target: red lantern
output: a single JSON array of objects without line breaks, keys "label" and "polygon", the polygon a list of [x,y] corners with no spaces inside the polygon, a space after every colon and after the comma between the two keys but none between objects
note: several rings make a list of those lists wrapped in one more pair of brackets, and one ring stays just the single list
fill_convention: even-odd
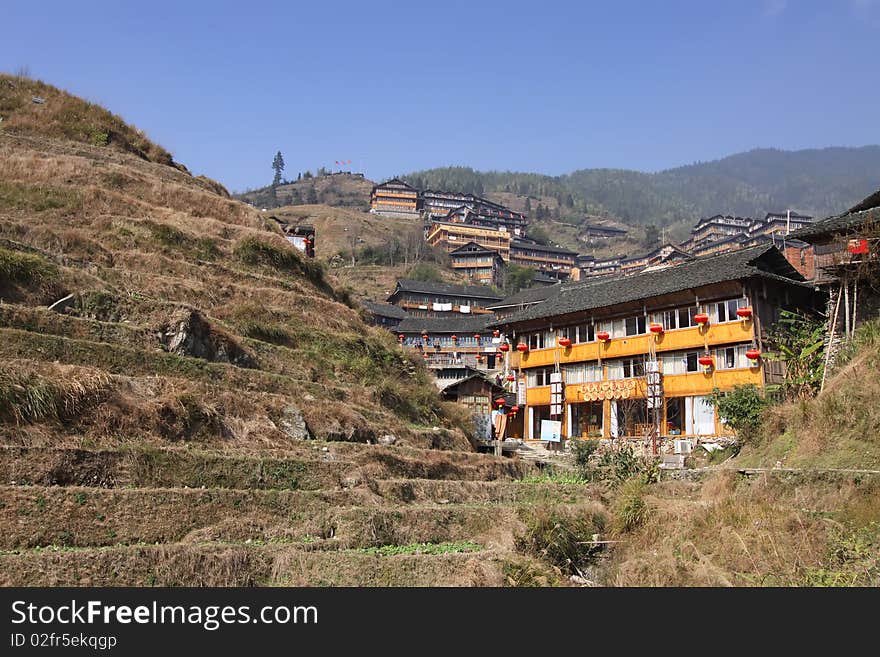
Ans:
[{"label": "red lantern", "polygon": [[503,406],[505,402],[505,398],[501,397],[500,397],[496,399],[495,400],[496,405],[501,406]]},{"label": "red lantern", "polygon": [[662,325],[658,323],[651,323],[649,327],[650,332],[651,332],[655,334],[659,334],[663,333],[664,330]]},{"label": "red lantern", "polygon": [[479,355],[479,353],[476,357],[476,361],[478,362],[482,362],[482,355]]},{"label": "red lantern", "polygon": [[500,335],[500,331],[496,329],[496,330],[493,331],[493,336],[495,337],[499,337]]},{"label": "red lantern", "polygon": [[399,334],[398,337],[399,341],[401,341],[401,342],[405,339],[405,335],[403,334]]},{"label": "red lantern", "polygon": [[708,324],[709,320],[709,316],[707,314],[702,313],[694,315],[694,321],[698,324],[704,325]]},{"label": "red lantern", "polygon": [[757,360],[761,357],[761,353],[758,349],[752,348],[745,352],[746,357],[751,360]]},{"label": "red lantern", "polygon": [[745,319],[752,317],[753,312],[751,307],[744,307],[737,309],[736,313],[738,317]]},{"label": "red lantern", "polygon": [[868,239],[863,239],[858,238],[856,239],[850,239],[848,243],[848,252],[854,255],[863,254],[868,254],[869,252]]},{"label": "red lantern", "polygon": [[513,382],[516,378],[515,375],[511,374],[510,373],[507,377],[507,381]]},{"label": "red lantern", "polygon": [[518,343],[517,347],[516,348],[519,352],[524,353],[528,351],[529,347],[524,343]]},{"label": "red lantern", "polygon": [[558,340],[560,346],[563,347],[567,348],[567,347],[571,346],[571,342],[570,338],[564,337],[563,337]]},{"label": "red lantern", "polygon": [[480,334],[474,334],[474,338],[479,341],[480,339]]},{"label": "red lantern", "polygon": [[708,355],[703,355],[698,358],[699,364],[705,366],[709,366],[713,365],[713,360],[712,356]]},{"label": "red lantern", "polygon": [[513,406],[512,408],[511,406],[510,413],[513,414],[514,414],[519,411],[519,407],[517,406]]},{"label": "red lantern", "polygon": [[600,331],[596,333],[596,338],[601,341],[606,341],[610,339],[610,333],[606,331]]},{"label": "red lantern", "polygon": [[499,347],[500,352],[508,352],[510,348],[509,344],[505,342],[506,343],[502,343]]},{"label": "red lantern", "polygon": [[429,336],[428,335],[427,333],[423,333],[421,337],[422,337],[423,340],[427,340]]}]

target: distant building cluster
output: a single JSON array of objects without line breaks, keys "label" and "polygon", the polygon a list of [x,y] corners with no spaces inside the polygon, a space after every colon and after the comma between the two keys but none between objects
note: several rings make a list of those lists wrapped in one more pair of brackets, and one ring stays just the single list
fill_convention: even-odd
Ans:
[{"label": "distant building cluster", "polygon": [[[534,268],[542,278],[555,282],[612,275],[630,275],[652,268],[676,265],[700,256],[725,253],[736,250],[770,243],[778,246],[792,265],[807,278],[813,278],[813,248],[805,242],[789,237],[790,233],[810,225],[814,218],[793,212],[769,213],[762,219],[719,214],[701,219],[693,229],[690,238],[681,244],[666,243],[647,253],[603,258],[580,254],[567,249],[541,244],[527,236],[528,216],[476,195],[429,190],[421,191],[398,179],[393,179],[373,187],[371,195],[371,212],[381,215],[419,217],[425,221],[426,243],[449,252],[453,268],[477,284],[502,286],[505,264]],[[626,237],[629,231],[614,226],[589,223],[582,226],[581,240],[591,245],[598,241]]]},{"label": "distant building cluster", "polygon": [[[374,186],[371,195],[371,212],[387,216],[422,217],[425,222],[425,236],[428,243],[450,253],[453,268],[463,273],[475,282],[490,285],[501,285],[504,265],[508,263],[535,269],[545,278],[551,278],[554,282],[578,278],[577,253],[566,249],[541,244],[527,237],[528,218],[523,214],[484,198],[469,194],[429,190],[420,191],[397,178]],[[616,236],[623,231],[609,227],[603,237]],[[601,227],[597,227],[597,237],[601,232]]]},{"label": "distant building cluster", "polygon": [[813,248],[808,243],[789,236],[794,232],[812,224],[815,218],[791,212],[781,213],[767,213],[764,219],[757,219],[719,214],[701,219],[693,229],[690,238],[678,245],[667,243],[648,253],[639,255],[598,259],[585,255],[577,256],[581,277],[634,274],[653,267],[674,265],[702,256],[727,253],[735,250],[768,244],[776,245],[796,269],[807,278],[813,278],[814,259]]}]

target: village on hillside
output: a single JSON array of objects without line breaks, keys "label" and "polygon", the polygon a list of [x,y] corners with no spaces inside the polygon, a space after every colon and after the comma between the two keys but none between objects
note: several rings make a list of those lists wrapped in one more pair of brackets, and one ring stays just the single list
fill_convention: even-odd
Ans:
[{"label": "village on hillside", "polygon": [[[388,298],[363,303],[374,323],[395,333],[402,347],[419,351],[443,396],[466,405],[475,415],[485,446],[514,450],[524,443],[561,447],[569,438],[638,438],[669,467],[680,467],[697,442],[733,440],[734,432],[717,413],[711,397],[745,385],[771,389],[783,381],[783,364],[767,356],[769,331],[787,313],[832,313],[835,330],[829,337],[830,346],[853,331],[859,316],[872,316],[877,300],[863,296],[855,306],[857,282],[849,273],[876,248],[860,235],[865,223],[878,215],[878,194],[841,215],[820,221],[794,212],[769,212],[762,220],[720,214],[699,220],[685,243],[662,245],[649,253],[601,260],[529,239],[529,217],[476,195],[416,189],[398,178],[373,186],[369,212],[382,216],[411,218],[423,222],[426,242],[448,253],[451,268],[471,281],[467,286],[401,278]],[[498,292],[507,265],[533,268],[532,286],[506,297]],[[612,227],[590,226],[591,239],[608,239],[620,231]]]}]

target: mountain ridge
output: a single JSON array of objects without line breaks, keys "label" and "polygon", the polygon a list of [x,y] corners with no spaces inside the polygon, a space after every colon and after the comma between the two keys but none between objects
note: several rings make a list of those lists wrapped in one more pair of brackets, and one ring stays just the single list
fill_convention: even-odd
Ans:
[{"label": "mountain ridge", "polygon": [[500,171],[477,171],[469,167],[442,167],[402,174],[402,178],[418,187],[439,188],[472,193],[513,192],[540,200],[550,196],[569,211],[561,210],[559,215],[575,217],[580,214],[605,215],[631,224],[667,226],[683,221],[693,223],[701,217],[721,213],[759,216],[765,212],[789,209],[819,217],[843,211],[876,188],[880,182],[880,144],[856,147],[836,146],[792,151],[774,148],[757,148],[706,162],[699,162],[654,172],[614,168],[581,169],[558,176],[526,172]]}]

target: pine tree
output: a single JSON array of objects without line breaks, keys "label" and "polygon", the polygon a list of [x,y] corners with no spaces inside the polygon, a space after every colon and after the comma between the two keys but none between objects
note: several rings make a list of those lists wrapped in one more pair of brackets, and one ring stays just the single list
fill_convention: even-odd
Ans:
[{"label": "pine tree", "polygon": [[524,212],[527,214],[531,213],[532,208],[531,207],[530,197],[526,197],[525,203],[524,206]]},{"label": "pine tree", "polygon": [[284,160],[281,152],[279,150],[275,156],[273,160],[272,167],[274,169],[275,173],[273,180],[273,187],[277,186],[281,183],[282,177],[282,172],[285,166]]}]

